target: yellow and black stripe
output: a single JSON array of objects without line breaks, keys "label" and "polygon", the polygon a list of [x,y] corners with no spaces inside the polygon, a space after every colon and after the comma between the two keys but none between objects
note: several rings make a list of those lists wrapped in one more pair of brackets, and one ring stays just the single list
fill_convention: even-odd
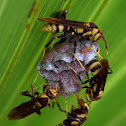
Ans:
[{"label": "yellow and black stripe", "polygon": [[[106,82],[107,74],[112,73],[112,72],[113,71],[109,68],[108,60],[106,59],[102,59],[100,62],[95,58],[91,60],[88,64],[89,70],[90,68],[91,73],[93,76],[90,80],[90,82],[89,86],[86,90],[86,93],[84,94],[87,100],[87,101],[91,102],[97,100],[98,100],[103,96],[105,84]],[[88,81],[89,83],[89,80],[85,81],[84,83],[85,85]],[[111,72],[108,72],[108,68],[109,69],[111,70]],[[85,87],[87,86],[83,87],[83,88],[87,88]]]},{"label": "yellow and black stripe", "polygon": [[99,61],[95,58],[93,58],[88,64],[89,70],[90,70],[92,75],[95,77],[97,77],[97,76],[99,73],[101,69],[101,65]]},{"label": "yellow and black stripe", "polygon": [[[31,100],[27,102],[25,102],[16,107],[9,112],[8,117],[9,120],[16,120],[24,118],[32,114],[32,113],[36,113],[40,115],[42,115],[41,111],[40,113],[40,109],[41,109],[47,106],[47,105],[51,108],[55,107],[54,106],[54,104],[55,100],[57,100],[58,96],[58,92],[57,90],[52,88],[53,89],[48,88],[50,89],[47,89],[47,84],[45,84],[43,88],[43,93],[36,92],[32,95],[31,95],[28,93],[30,90],[23,92],[20,94],[27,96],[31,98]],[[53,100],[53,104],[52,106],[49,104],[51,100],[52,98],[54,101]],[[60,105],[59,107],[58,101],[57,103],[60,110]],[[37,95],[36,97],[34,96]]]},{"label": "yellow and black stripe", "polygon": [[88,102],[90,102],[98,100],[102,98],[103,94],[104,91],[100,90],[98,95],[94,97],[94,93],[96,90],[97,89],[93,89],[97,87],[98,86],[93,86],[95,87],[86,89],[86,91],[85,96]]},{"label": "yellow and black stripe", "polygon": [[47,32],[58,33],[65,32],[69,30],[70,28],[70,27],[59,24],[55,24],[50,23],[46,24],[46,25],[42,27],[41,31]]},{"label": "yellow and black stripe", "polygon": [[72,105],[71,113],[67,113],[67,120],[66,118],[63,122],[63,124],[59,124],[58,126],[79,126],[87,119],[87,115],[89,110],[89,105],[85,102],[84,101],[84,100],[79,98],[78,101],[78,107],[76,108],[73,106]]}]

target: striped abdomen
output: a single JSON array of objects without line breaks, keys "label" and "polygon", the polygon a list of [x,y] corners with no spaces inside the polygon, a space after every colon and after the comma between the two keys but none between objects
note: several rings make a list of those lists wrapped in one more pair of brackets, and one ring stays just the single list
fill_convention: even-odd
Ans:
[{"label": "striped abdomen", "polygon": [[92,93],[96,91],[96,89],[93,89],[97,86],[94,86],[92,90],[91,88],[86,89],[86,93],[85,94],[87,101],[91,102],[94,101],[101,99],[103,95],[103,91],[101,90],[100,90],[98,95],[94,97],[94,93]]},{"label": "striped abdomen", "polygon": [[41,31],[47,32],[58,33],[56,32],[60,33],[58,32],[64,32],[69,30],[70,28],[70,27],[58,24],[53,24],[50,23],[46,24],[46,25],[42,27]]},{"label": "striped abdomen", "polygon": [[101,65],[99,61],[98,62],[96,58],[93,58],[88,64],[88,66],[90,70],[92,75],[97,78],[97,76],[99,73],[101,69]]}]

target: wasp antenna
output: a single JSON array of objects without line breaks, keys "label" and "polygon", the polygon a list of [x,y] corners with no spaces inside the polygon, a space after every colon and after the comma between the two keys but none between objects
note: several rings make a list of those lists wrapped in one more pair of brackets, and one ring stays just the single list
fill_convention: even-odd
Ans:
[{"label": "wasp antenna", "polygon": [[57,88],[59,83],[57,83],[56,86],[56,90],[58,93],[58,88]]},{"label": "wasp antenna", "polygon": [[86,46],[87,48],[81,50],[83,51],[88,49],[92,49],[98,56],[100,60],[100,58],[103,59],[103,57],[99,54],[100,46],[98,49],[98,53],[94,48]]},{"label": "wasp antenna", "polygon": [[79,76],[79,74],[71,67],[67,64],[66,63],[67,67],[68,67],[77,75]]},{"label": "wasp antenna", "polygon": [[78,95],[76,94],[74,94],[74,97],[79,100],[80,99]]},{"label": "wasp antenna", "polygon": [[[78,87],[80,87],[77,82],[75,78],[71,75],[72,78]],[[82,89],[81,87],[80,89]],[[82,82],[81,81],[81,83],[82,83]]]},{"label": "wasp antenna", "polygon": [[[59,78],[57,78],[55,82],[54,80],[54,83],[52,85],[52,90],[54,85],[57,81],[58,84]],[[58,86],[57,83],[56,85]]]},{"label": "wasp antenna", "polygon": [[38,70],[35,78],[31,85],[32,93],[33,96],[34,94],[34,92],[33,85],[37,79],[38,78],[39,70]]},{"label": "wasp antenna", "polygon": [[74,55],[74,56],[77,60],[85,72],[88,78],[89,82],[90,84],[90,82],[87,70],[86,69],[79,60],[73,52],[72,55]]},{"label": "wasp antenna", "polygon": [[46,47],[44,47],[44,50],[41,58],[39,62],[37,63],[40,64],[43,59],[45,55],[46,49]]},{"label": "wasp antenna", "polygon": [[72,55],[74,55],[74,56],[77,60],[81,66],[84,70],[85,71],[87,71],[80,61],[79,60],[73,52]]},{"label": "wasp antenna", "polygon": [[68,113],[67,102],[67,93],[65,93],[65,103],[66,109],[66,113]]},{"label": "wasp antenna", "polygon": [[106,48],[106,55],[108,55],[108,46],[104,36],[102,36],[102,40],[104,41]]},{"label": "wasp antenna", "polygon": [[[47,82],[45,82],[40,85],[32,89],[34,90],[41,87],[42,86]],[[25,92],[25,94],[33,90],[31,89],[20,93],[20,95],[24,94]]]}]

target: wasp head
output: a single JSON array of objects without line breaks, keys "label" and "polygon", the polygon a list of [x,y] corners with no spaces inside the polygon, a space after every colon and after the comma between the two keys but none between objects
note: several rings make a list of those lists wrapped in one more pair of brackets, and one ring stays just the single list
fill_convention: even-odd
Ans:
[{"label": "wasp head", "polygon": [[48,89],[46,92],[46,93],[50,98],[51,99],[56,99],[58,97],[58,93],[57,90],[53,89]]},{"label": "wasp head", "polygon": [[97,28],[93,28],[92,34],[93,36],[93,41],[95,42],[99,40],[103,35],[102,36],[102,31],[101,30]]},{"label": "wasp head", "polygon": [[92,38],[94,42],[95,42],[102,38],[103,42],[104,41],[106,47],[107,55],[108,53],[108,46],[106,41],[103,35],[102,30],[97,28],[93,28],[92,32],[93,38]]}]

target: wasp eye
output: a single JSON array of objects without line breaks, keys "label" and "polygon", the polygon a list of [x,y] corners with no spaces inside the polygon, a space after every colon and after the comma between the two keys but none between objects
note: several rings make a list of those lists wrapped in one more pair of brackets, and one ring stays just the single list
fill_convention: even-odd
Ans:
[{"label": "wasp eye", "polygon": [[98,40],[101,38],[102,34],[100,32],[99,35],[97,39]]}]

